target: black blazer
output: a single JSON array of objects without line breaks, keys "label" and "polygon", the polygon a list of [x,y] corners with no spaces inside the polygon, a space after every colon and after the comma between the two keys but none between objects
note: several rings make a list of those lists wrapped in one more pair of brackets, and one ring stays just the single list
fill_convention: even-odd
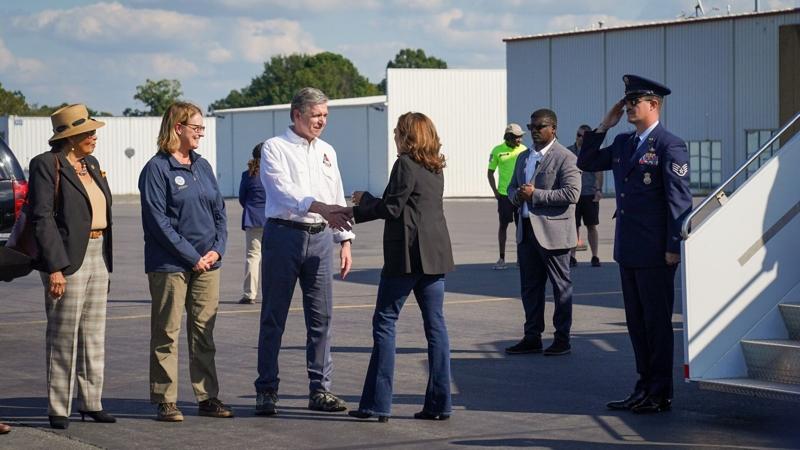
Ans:
[{"label": "black blazer", "polygon": [[[50,151],[40,154],[31,160],[29,168],[30,175],[28,200],[40,255],[33,265],[35,269],[48,273],[61,271],[67,276],[77,271],[83,263],[88,244],[92,218],[91,206],[88,195],[82,183],[63,153]],[[111,231],[112,217],[111,211],[112,197],[106,179],[101,173],[98,162],[92,155],[86,156],[87,170],[105,195],[107,207],[106,212],[108,226],[104,234],[103,255],[108,272],[112,272],[112,235]],[[54,203],[55,158],[59,159],[61,166],[60,173],[59,198]]]},{"label": "black blazer", "polygon": [[387,275],[418,274],[442,274],[452,271],[454,266],[450,239],[443,211],[443,198],[444,181],[443,174],[431,172],[405,154],[401,154],[397,159],[393,167],[388,184],[381,198],[376,198],[365,192],[359,204],[352,209],[356,223],[385,218],[383,241],[384,259],[383,273]]}]

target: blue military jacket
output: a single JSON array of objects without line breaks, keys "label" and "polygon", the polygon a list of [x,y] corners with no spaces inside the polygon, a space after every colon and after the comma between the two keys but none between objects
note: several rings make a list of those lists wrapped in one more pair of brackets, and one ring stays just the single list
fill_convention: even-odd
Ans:
[{"label": "blue military jacket", "polygon": [[669,132],[659,123],[638,149],[634,149],[635,132],[618,134],[610,146],[600,149],[606,133],[586,132],[581,152],[578,158],[578,167],[585,171],[613,170],[617,202],[614,258],[620,265],[628,267],[657,267],[666,265],[665,252],[680,253],[680,230],[683,220],[691,210],[692,200],[689,184],[688,153],[684,141]]},{"label": "blue military jacket", "polygon": [[265,191],[258,173],[252,176],[247,171],[243,171],[241,178],[238,195],[239,203],[243,207],[242,220],[242,230],[264,227],[266,221],[265,214]]},{"label": "blue military jacket", "polygon": [[140,175],[138,184],[141,196],[142,220],[145,241],[144,254],[146,272],[189,272],[200,258],[212,249],[220,255],[220,259],[214,264],[213,269],[219,268],[226,248],[227,233],[225,205],[217,184],[213,170],[208,162],[193,150],[190,155],[192,165],[184,166],[172,156],[159,151],[145,165]]}]

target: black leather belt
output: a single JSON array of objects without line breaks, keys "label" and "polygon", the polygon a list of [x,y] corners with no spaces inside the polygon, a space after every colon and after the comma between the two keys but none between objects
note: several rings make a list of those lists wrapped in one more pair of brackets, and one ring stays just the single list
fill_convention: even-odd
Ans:
[{"label": "black leather belt", "polygon": [[310,234],[315,234],[324,231],[326,227],[326,223],[309,223],[297,222],[283,219],[275,218],[268,218],[268,222],[269,222],[289,227],[307,232]]}]

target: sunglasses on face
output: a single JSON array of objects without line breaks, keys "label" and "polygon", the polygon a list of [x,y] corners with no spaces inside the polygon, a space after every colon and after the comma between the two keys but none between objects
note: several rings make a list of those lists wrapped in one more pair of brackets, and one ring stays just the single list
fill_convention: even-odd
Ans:
[{"label": "sunglasses on face", "polygon": [[648,98],[644,97],[635,97],[637,98],[625,99],[625,105],[632,108],[636,106],[640,103],[649,100]]},{"label": "sunglasses on face", "polygon": [[575,136],[578,138],[582,138],[584,135],[583,133],[579,133]]},{"label": "sunglasses on face", "polygon": [[531,131],[536,130],[540,130],[552,126],[551,124],[527,124],[527,128]]}]

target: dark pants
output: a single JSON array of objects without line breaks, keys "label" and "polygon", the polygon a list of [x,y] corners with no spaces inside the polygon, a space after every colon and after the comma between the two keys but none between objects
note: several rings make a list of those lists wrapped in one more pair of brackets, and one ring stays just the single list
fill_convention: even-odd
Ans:
[{"label": "dark pants", "polygon": [[518,258],[520,269],[521,297],[525,313],[524,333],[526,338],[540,338],[544,328],[545,291],[546,281],[550,280],[553,289],[555,309],[553,319],[556,341],[569,342],[572,319],[572,284],[570,276],[569,259],[569,249],[557,250],[547,250],[540,246],[533,233],[529,219],[522,219],[519,226],[523,228],[523,241],[517,245]]},{"label": "dark pants", "polygon": [[406,275],[402,276],[381,276],[376,307],[373,317],[373,334],[374,344],[359,406],[359,410],[379,415],[391,415],[393,377],[395,358],[395,325],[405,301],[412,289],[422,314],[424,330],[428,345],[428,365],[429,375],[423,410],[433,414],[449,414],[451,410],[449,341],[443,311],[444,289],[444,275]]},{"label": "dark pants", "polygon": [[306,353],[310,393],[329,390],[332,365],[330,350],[331,340],[332,298],[332,253],[333,241],[330,229],[314,234],[268,221],[265,226],[262,241],[262,297],[261,320],[258,345],[258,377],[255,382],[256,392],[278,391],[278,355],[290,305],[296,283],[299,281],[303,296],[303,305],[307,335]]},{"label": "dark pants", "polygon": [[674,297],[674,279],[677,266],[648,268],[631,268],[620,266],[620,270],[627,325],[636,360],[636,366],[639,377],[635,390],[642,390],[650,395],[671,399],[673,394],[673,352],[674,342],[672,320]]}]

